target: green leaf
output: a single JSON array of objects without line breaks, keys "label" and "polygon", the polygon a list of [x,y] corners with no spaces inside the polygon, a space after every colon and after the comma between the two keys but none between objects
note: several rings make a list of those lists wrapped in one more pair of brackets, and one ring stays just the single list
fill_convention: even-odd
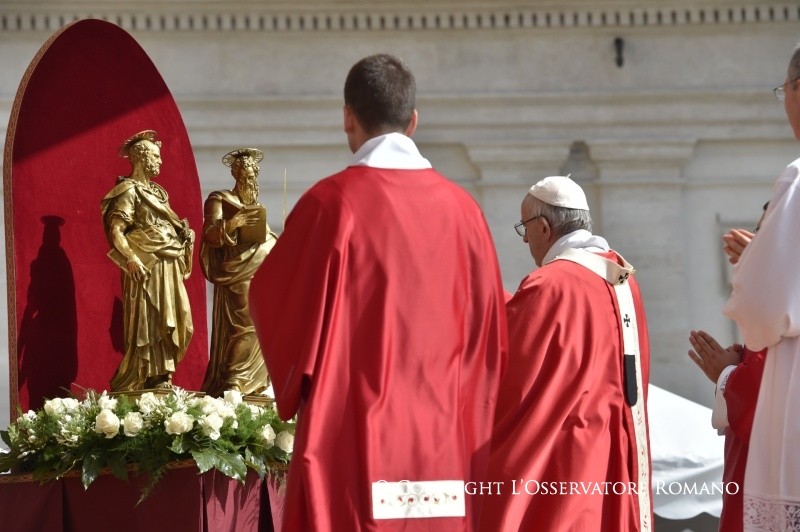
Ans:
[{"label": "green leaf", "polygon": [[89,485],[96,479],[100,472],[101,468],[101,461],[97,455],[89,454],[84,457],[82,468],[82,482],[85,489],[88,489]]},{"label": "green leaf", "polygon": [[267,467],[266,461],[264,456],[260,454],[255,454],[248,449],[245,449],[245,461],[246,465],[253,469],[263,478],[264,474],[266,473]]},{"label": "green leaf", "polygon": [[189,449],[189,444],[183,435],[178,435],[174,440],[170,446],[170,450],[174,453],[180,455],[186,453]]},{"label": "green leaf", "polygon": [[114,476],[122,480],[128,480],[128,471],[125,456],[123,455],[110,455],[107,460],[107,464],[111,471]]},{"label": "green leaf", "polygon": [[15,429],[14,425],[10,426],[8,430],[6,430],[0,431],[0,437],[5,444],[10,448],[12,448],[12,439],[9,433]]},{"label": "green leaf", "polygon": [[218,463],[217,458],[217,453],[211,450],[198,450],[191,453],[193,458],[197,464],[200,473],[204,473],[209,470],[217,466]]},{"label": "green leaf", "polygon": [[10,452],[8,453],[0,453],[0,473],[10,470],[13,466],[17,464],[17,460],[15,456]]},{"label": "green leaf", "polygon": [[235,479],[244,482],[247,474],[247,467],[241,455],[225,453],[218,454],[217,469],[227,476]]}]

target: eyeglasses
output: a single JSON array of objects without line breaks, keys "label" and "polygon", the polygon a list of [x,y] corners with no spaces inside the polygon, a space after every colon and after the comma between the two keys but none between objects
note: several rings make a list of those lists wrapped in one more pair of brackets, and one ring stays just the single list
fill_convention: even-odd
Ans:
[{"label": "eyeglasses", "polygon": [[526,232],[526,224],[530,222],[539,218],[543,217],[543,215],[538,215],[526,220],[518,223],[513,226],[518,235],[525,238]]},{"label": "eyeglasses", "polygon": [[785,100],[785,86],[796,81],[800,80],[800,77],[799,77],[792,80],[788,81],[781,85],[773,89],[774,94],[776,99],[781,102]]}]

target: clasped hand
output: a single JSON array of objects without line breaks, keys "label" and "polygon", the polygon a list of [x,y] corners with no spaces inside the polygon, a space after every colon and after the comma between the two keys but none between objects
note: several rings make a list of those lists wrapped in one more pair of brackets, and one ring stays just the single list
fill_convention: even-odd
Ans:
[{"label": "clasped hand", "polygon": [[723,369],[730,365],[736,365],[740,363],[742,358],[743,346],[739,344],[734,344],[726,348],[722,348],[718,342],[706,332],[702,331],[690,331],[689,340],[694,349],[688,351],[688,355],[700,368],[712,382],[716,384]]},{"label": "clasped hand", "polygon": [[724,243],[723,250],[725,254],[729,257],[728,259],[731,264],[736,264],[745,248],[753,238],[755,234],[743,229],[732,229],[722,237]]}]

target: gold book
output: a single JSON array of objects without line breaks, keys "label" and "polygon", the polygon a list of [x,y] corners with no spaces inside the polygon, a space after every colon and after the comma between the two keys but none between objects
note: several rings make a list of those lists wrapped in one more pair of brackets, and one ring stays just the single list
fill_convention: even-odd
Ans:
[{"label": "gold book", "polygon": [[258,212],[258,220],[256,224],[242,226],[238,228],[238,243],[248,245],[265,243],[267,238],[267,231],[266,208],[260,204],[256,204],[243,207],[239,212],[245,213]]},{"label": "gold book", "polygon": [[[152,270],[153,266],[159,261],[158,257],[151,253],[143,251],[137,247],[128,243],[131,249],[140,260],[148,273]],[[106,255],[126,273],[128,273],[127,262],[127,258],[113,246]]]}]

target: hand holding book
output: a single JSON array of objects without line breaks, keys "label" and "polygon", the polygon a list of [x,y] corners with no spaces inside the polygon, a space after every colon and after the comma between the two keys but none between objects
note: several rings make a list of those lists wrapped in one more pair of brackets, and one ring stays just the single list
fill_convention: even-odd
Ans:
[{"label": "hand holding book", "polygon": [[266,211],[265,207],[259,204],[245,205],[229,219],[226,222],[226,231],[231,234],[238,229],[238,242],[241,244],[260,244],[266,242],[267,227],[266,218]]}]

